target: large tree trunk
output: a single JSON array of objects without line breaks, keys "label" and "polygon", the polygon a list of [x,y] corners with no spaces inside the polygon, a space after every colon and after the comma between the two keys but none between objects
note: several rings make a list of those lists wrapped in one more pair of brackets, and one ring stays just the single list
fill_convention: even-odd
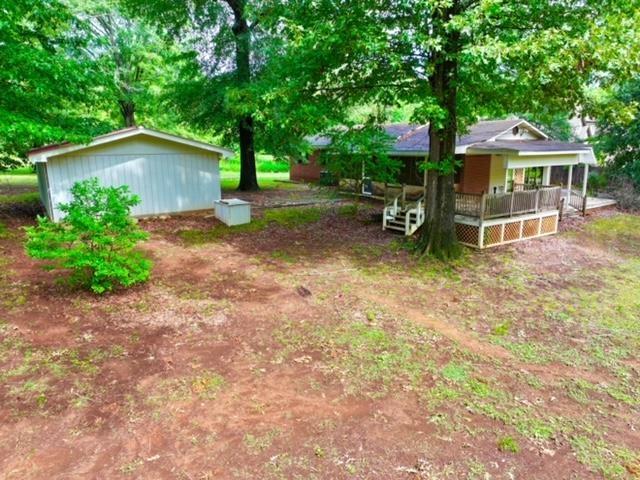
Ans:
[{"label": "large tree trunk", "polygon": [[131,101],[123,100],[119,100],[119,106],[121,114],[122,115],[125,127],[131,127],[136,125],[135,114],[135,103]]},{"label": "large tree trunk", "polygon": [[[234,24],[232,28],[235,40],[236,54],[236,71],[238,83],[242,85],[250,83],[251,79],[250,60],[250,30],[245,15],[245,0],[226,0],[234,14]],[[240,180],[238,190],[245,191],[254,191],[259,189],[257,180],[254,139],[253,117],[249,114],[238,120],[241,163]]]},{"label": "large tree trunk", "polygon": [[[445,110],[447,117],[443,120],[431,120],[429,130],[430,141],[429,170],[427,176],[427,187],[425,207],[425,220],[419,245],[424,253],[443,259],[456,258],[461,252],[456,240],[454,219],[455,215],[454,171],[455,167],[455,148],[457,129],[457,76],[458,72],[457,53],[458,38],[456,33],[447,32],[443,51],[434,55],[434,69],[430,78],[431,91],[441,108]],[[437,23],[450,19],[455,9],[455,1],[454,6],[441,11],[442,18]]]}]

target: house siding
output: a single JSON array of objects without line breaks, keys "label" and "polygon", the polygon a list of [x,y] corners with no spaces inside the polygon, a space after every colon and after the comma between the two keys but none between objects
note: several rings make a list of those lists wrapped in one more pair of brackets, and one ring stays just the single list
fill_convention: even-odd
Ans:
[{"label": "house siding", "polygon": [[459,191],[466,193],[475,193],[479,194],[488,191],[489,187],[491,170],[491,155],[465,155]]},{"label": "house siding", "polygon": [[295,160],[291,160],[290,167],[290,180],[304,182],[315,182],[319,180],[323,169],[321,165],[318,162],[321,152],[320,150],[317,150],[310,154],[306,163],[299,163]]},{"label": "house siding", "polygon": [[95,149],[87,149],[73,154],[50,158],[47,163],[47,177],[49,184],[51,203],[51,216],[56,221],[63,217],[58,205],[71,201],[70,190],[74,183],[90,178],[95,177],[105,186],[116,186],[127,185],[133,193],[140,197],[140,203],[132,209],[132,215],[141,216],[209,209],[213,209],[214,201],[221,198],[218,154],[202,152],[201,150],[186,148],[167,142],[158,142],[153,139],[131,139],[117,142],[112,149],[105,145]]}]

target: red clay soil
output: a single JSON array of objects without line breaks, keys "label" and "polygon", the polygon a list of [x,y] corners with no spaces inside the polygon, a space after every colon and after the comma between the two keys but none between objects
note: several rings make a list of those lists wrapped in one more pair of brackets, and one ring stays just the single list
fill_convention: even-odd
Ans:
[{"label": "red clay soil", "polygon": [[[340,259],[354,243],[387,247],[396,237],[383,233],[364,211],[357,219],[332,214],[315,223],[292,229],[269,227],[265,231],[241,234],[202,246],[188,248],[176,233],[181,230],[207,227],[216,220],[197,215],[142,222],[153,236],[145,247],[156,263],[149,284],[100,297],[68,287],[24,255],[19,222],[10,222],[11,237],[0,240],[0,259],[6,259],[2,292],[12,299],[0,316],[6,327],[0,331],[0,345],[13,346],[0,351],[0,375],[25,365],[25,356],[31,355],[31,368],[0,379],[0,479],[142,478],[149,479],[326,478],[465,478],[482,465],[478,478],[588,479],[601,477],[578,462],[566,443],[559,443],[551,450],[523,439],[518,455],[497,449],[498,438],[515,433],[500,422],[474,412],[444,407],[432,412],[416,393],[399,386],[381,398],[345,394],[342,383],[322,370],[317,350],[282,356],[277,333],[284,323],[318,324],[361,312],[368,302],[381,300],[372,291],[337,293],[335,280],[352,267]],[[389,307],[402,307],[399,313],[434,330],[433,351],[438,364],[445,364],[460,346],[484,358],[476,363],[489,371],[495,359],[509,361],[510,355],[501,348],[480,342],[477,337],[413,311],[409,305],[382,303]],[[214,372],[225,380],[210,396],[199,394],[209,385],[202,372]],[[456,418],[458,427],[451,430],[439,426],[434,415]],[[32,379],[46,385],[41,403],[26,382]],[[298,261],[293,266],[269,255],[284,249]],[[369,261],[382,264],[398,259],[387,250]],[[308,266],[320,274],[302,273]],[[65,370],[55,371],[53,364],[62,364]],[[301,285],[312,294],[301,296]]]}]

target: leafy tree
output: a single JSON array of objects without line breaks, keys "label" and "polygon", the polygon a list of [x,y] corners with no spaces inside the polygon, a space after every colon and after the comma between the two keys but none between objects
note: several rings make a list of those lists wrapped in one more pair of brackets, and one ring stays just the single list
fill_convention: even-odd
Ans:
[{"label": "leafy tree", "polygon": [[613,98],[606,103],[620,106],[616,112],[626,112],[626,115],[612,114],[611,112],[602,114],[599,120],[599,133],[596,142],[597,151],[604,160],[608,173],[613,176],[622,175],[632,180],[636,188],[640,190],[640,76],[616,89],[613,93]]},{"label": "leafy tree", "polygon": [[412,117],[415,122],[429,123],[430,148],[425,227],[420,242],[423,251],[445,258],[456,255],[454,220],[455,199],[453,185],[455,138],[479,118],[517,112],[529,112],[544,122],[560,112],[570,111],[584,102],[585,85],[610,82],[612,77],[629,75],[638,64],[638,22],[631,18],[638,15],[638,0],[586,0],[582,1],[532,0],[374,0],[344,3],[327,0],[302,0],[280,3],[274,26],[286,36],[284,56],[290,69],[285,81],[293,97],[304,95],[345,106],[374,103],[392,106],[404,103],[417,104]]},{"label": "leafy tree", "polygon": [[194,1],[154,0],[123,0],[132,8],[158,23],[175,35],[180,36],[182,42],[192,45],[191,59],[176,86],[174,98],[176,105],[185,118],[199,127],[228,135],[233,131],[240,148],[241,168],[239,190],[258,190],[255,158],[256,100],[252,91],[253,83],[264,62],[262,45],[266,39],[260,27],[260,14],[259,3],[248,0],[198,0]]},{"label": "leafy tree", "polygon": [[333,177],[340,178],[355,179],[355,192],[360,192],[362,187],[361,181],[363,170],[371,178],[377,181],[383,181],[393,182],[401,166],[399,161],[388,156],[391,140],[384,130],[375,125],[366,124],[354,126],[350,128],[336,128],[327,134],[331,139],[330,147],[321,155],[321,163]]},{"label": "leafy tree", "polygon": [[156,105],[160,103],[160,96],[169,81],[173,80],[171,57],[176,51],[169,43],[163,41],[151,27],[139,20],[130,18],[123,13],[115,0],[73,0],[73,11],[79,20],[78,34],[86,38],[83,52],[91,61],[94,69],[102,74],[106,86],[102,95],[109,111],[116,105],[124,127],[136,126],[136,113],[141,109],[153,123]]},{"label": "leafy tree", "polygon": [[91,65],[84,59],[68,54],[78,48],[78,38],[71,34],[75,20],[68,8],[59,0],[23,0],[4,2],[0,8],[0,130],[0,168],[21,162],[29,148],[60,141],[86,141],[94,135],[110,129],[111,125],[90,108],[96,99],[96,77],[92,74]]},{"label": "leafy tree", "polygon": [[39,217],[37,226],[27,228],[27,237],[26,250],[31,257],[49,261],[46,268],[72,270],[72,280],[100,294],[120,286],[127,287],[145,281],[149,278],[152,262],[134,248],[141,241],[145,240],[149,237],[130,216],[130,209],[139,203],[139,198],[129,192],[128,187],[101,187],[96,178],[76,183],[71,190],[73,197],[72,202],[59,206],[66,215],[61,222],[55,223],[45,217]]}]

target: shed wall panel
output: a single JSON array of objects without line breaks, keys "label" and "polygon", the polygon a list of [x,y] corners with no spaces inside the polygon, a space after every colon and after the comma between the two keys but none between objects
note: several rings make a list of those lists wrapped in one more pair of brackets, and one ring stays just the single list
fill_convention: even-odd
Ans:
[{"label": "shed wall panel", "polygon": [[[132,209],[133,215],[140,216],[206,209],[212,209],[214,201],[221,198],[218,156],[213,153],[186,151],[182,148],[172,151],[167,147],[163,153],[157,153],[156,149],[148,149],[145,153],[135,153],[123,154],[122,144],[118,146],[114,154],[104,149],[98,152],[87,151],[82,155],[63,156],[48,159],[48,172],[51,194],[53,219],[59,220],[62,215],[57,205],[71,201],[70,189],[75,182],[93,177],[97,177],[102,185],[115,186],[128,185],[131,191],[140,197],[141,203]],[[138,148],[134,144],[135,150],[145,150]]]}]

